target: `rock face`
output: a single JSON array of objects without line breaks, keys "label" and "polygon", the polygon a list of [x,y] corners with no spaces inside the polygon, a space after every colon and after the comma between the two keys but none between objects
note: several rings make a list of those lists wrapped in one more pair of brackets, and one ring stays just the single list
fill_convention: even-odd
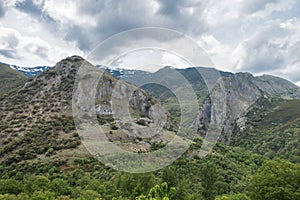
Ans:
[{"label": "rock face", "polygon": [[[29,80],[17,90],[10,93],[10,95],[0,100],[0,159],[8,164],[38,157],[51,156],[66,149],[75,148],[83,149],[81,145],[81,141],[76,131],[73,118],[72,99],[82,101],[83,109],[94,109],[99,120],[108,124],[107,132],[110,133],[110,125],[111,121],[104,121],[109,117],[113,118],[118,121],[118,116],[113,105],[122,105],[112,101],[117,100],[122,103],[127,102],[123,99],[129,99],[124,108],[128,108],[130,116],[137,121],[133,121],[135,126],[143,127],[150,126],[155,123],[166,122],[162,125],[167,128],[171,126],[168,113],[159,105],[158,101],[142,90],[124,81],[117,79],[100,69],[98,69],[79,56],[73,56],[62,60],[53,67],[37,76]],[[74,90],[78,75],[78,71],[84,63],[104,74],[95,85],[96,96],[94,104],[92,108],[84,105],[91,99],[82,97],[76,99],[76,93]],[[121,135],[117,129],[111,136],[122,140],[130,138],[127,142],[131,144],[134,139],[128,136]],[[87,92],[91,92],[94,88],[88,88]],[[146,126],[139,125],[135,122],[138,121]],[[151,144],[151,134],[148,146]],[[159,142],[161,138],[156,138]]]},{"label": "rock face", "polygon": [[[201,108],[196,118],[194,119],[193,126],[197,128],[200,135],[205,136],[208,132],[210,123],[221,127],[221,135],[213,135],[214,139],[218,139],[227,144],[230,142],[230,137],[235,124],[236,123],[241,130],[245,125],[246,119],[244,116],[251,105],[253,105],[259,98],[264,97],[273,96],[283,98],[300,98],[300,88],[284,79],[268,75],[266,75],[255,77],[249,73],[235,73],[237,74],[219,71],[219,74],[223,80],[216,83],[215,79],[216,69],[199,67],[195,68],[179,69],[172,70],[170,67],[166,67],[154,73],[146,74],[140,76],[122,77],[127,81],[137,85],[143,85],[143,82],[151,82],[148,80],[157,80],[158,83],[161,80],[170,82],[173,85],[179,90],[183,91],[181,81],[170,75],[172,71],[176,71],[183,75],[183,76],[193,88],[197,96]],[[144,90],[158,98],[168,106],[168,102],[172,102],[173,98],[177,98],[169,94],[165,89],[149,85],[147,86],[141,86]],[[211,91],[209,95],[208,92],[207,84],[211,85],[213,89]],[[205,75],[205,81],[202,75]],[[174,105],[173,108],[178,109]]]},{"label": "rock face", "polygon": [[[171,122],[168,114],[159,103],[158,101],[139,88],[120,79],[114,77],[102,69],[97,68],[86,61],[82,61],[80,70],[77,74],[73,97],[73,107],[75,103],[81,110],[86,111],[94,112],[96,108],[96,113],[101,116],[112,117],[116,120],[132,120],[134,118],[144,117],[148,118],[153,122],[170,129]],[[89,102],[94,101],[96,102]]]},{"label": "rock face", "polygon": [[[230,76],[222,77],[223,81],[222,80],[223,87],[216,86],[212,91],[208,98],[204,102],[195,121],[198,127],[198,132],[204,137],[209,127],[209,123],[215,118],[212,115],[212,108],[218,107],[216,99],[224,98],[225,95],[226,104],[224,112],[226,116],[223,120],[219,121],[222,127],[222,132],[219,138],[220,141],[226,144],[230,144],[230,139],[234,124],[236,121],[239,128],[243,129],[246,120],[244,116],[250,106],[254,104],[261,97],[273,96],[283,98],[300,98],[300,89],[295,85],[283,79],[267,75],[255,77],[249,73],[237,73]],[[212,101],[213,98],[216,101]]]},{"label": "rock face", "polygon": [[[140,89],[124,81],[118,79],[107,73],[103,69],[98,69],[79,56],[71,56],[59,62],[53,67],[26,83],[20,92],[32,90],[32,86],[38,87],[34,96],[34,98],[39,98],[50,92],[54,96],[59,93],[57,100],[65,100],[70,101],[72,97],[73,88],[77,73],[80,67],[89,65],[89,68],[95,71],[100,71],[101,77],[100,76],[96,85],[96,109],[99,114],[108,115],[112,115],[113,111],[111,107],[112,101],[112,97],[119,99],[120,101],[128,99],[130,105],[123,105],[130,109],[135,114],[153,118],[157,116],[154,112],[154,108],[150,108],[158,102],[158,101]],[[84,98],[83,96],[76,98],[80,101],[86,102],[90,100],[86,98],[92,96],[87,94]],[[86,91],[88,92],[92,91],[92,87]],[[72,98],[76,97],[76,93]],[[88,80],[88,77],[83,77]]]}]

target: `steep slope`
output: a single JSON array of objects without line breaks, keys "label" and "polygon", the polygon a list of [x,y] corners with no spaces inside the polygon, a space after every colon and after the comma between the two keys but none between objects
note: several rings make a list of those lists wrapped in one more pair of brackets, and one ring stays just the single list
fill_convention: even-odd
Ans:
[{"label": "steep slope", "polygon": [[[215,73],[216,69],[199,67],[194,68],[178,69],[167,66],[153,73],[142,73],[142,72],[134,74],[130,76],[125,76],[121,78],[127,81],[136,85],[142,86],[142,88],[159,99],[163,102],[172,97],[171,93],[167,88],[163,89],[155,84],[150,84],[144,85],[144,83],[150,83],[154,80],[163,80],[167,79],[170,83],[178,85],[180,90],[180,83],[176,77],[170,77],[170,75],[174,71],[179,73],[187,80],[194,90],[198,98],[200,103],[202,103],[208,93],[207,88],[205,81],[202,76],[204,74],[207,79],[209,79],[210,75]],[[231,73],[219,71],[220,75],[226,77],[231,75]],[[159,92],[156,90],[159,89]],[[210,80],[205,80],[208,81]]]},{"label": "steep slope", "polygon": [[[151,82],[153,80],[167,80],[171,83],[176,84],[180,82],[178,79],[170,77],[171,72],[175,70],[181,74],[187,80],[194,90],[198,98],[200,107],[202,106],[197,117],[194,122],[194,125],[198,127],[198,131],[201,136],[205,136],[206,134],[212,117],[211,114],[213,107],[218,107],[218,105],[212,105],[211,97],[217,100],[226,97],[226,105],[225,109],[226,117],[222,122],[223,130],[222,134],[219,139],[224,143],[229,144],[235,120],[239,118],[238,126],[243,128],[245,121],[242,116],[246,114],[249,108],[260,98],[265,96],[276,97],[286,99],[295,99],[300,98],[300,91],[299,87],[284,79],[277,77],[266,75],[255,77],[249,73],[235,73],[237,74],[219,71],[222,78],[223,87],[216,86],[209,95],[205,81],[200,74],[205,74],[206,79],[210,79],[208,74],[212,74],[216,69],[196,67],[198,68],[176,69],[166,67],[154,73],[145,74],[141,76],[122,77],[123,79],[137,85],[142,85],[142,88],[150,94],[158,98],[173,116],[178,118],[180,115],[180,108],[176,97],[168,88],[155,84],[151,84],[143,85],[143,83]],[[177,86],[180,91],[180,84]],[[218,113],[223,113],[219,109]]]},{"label": "steep slope", "polygon": [[[98,70],[79,56],[72,56],[59,62],[52,68],[29,81],[25,84],[21,90],[17,91],[1,101],[0,132],[0,143],[1,141],[0,153],[1,161],[7,164],[49,156],[62,153],[64,149],[74,148],[79,154],[88,155],[87,151],[83,147],[74,126],[72,111],[72,96],[76,73],[81,65],[88,65]],[[150,150],[152,142],[167,142],[155,135],[149,136],[146,142],[136,139],[140,135],[127,135],[123,133],[116,127],[116,123],[112,117],[110,101],[113,92],[118,95],[124,95],[127,97],[134,94],[130,100],[130,113],[136,123],[129,124],[127,128],[146,126],[143,122],[150,126],[156,122],[163,121],[160,116],[167,116],[163,109],[161,109],[157,101],[143,91],[123,81],[120,81],[109,74],[102,71],[104,74],[99,80],[96,101],[97,116],[100,123],[105,124],[108,137],[122,147],[133,151],[137,151],[141,150],[146,151]],[[171,123],[166,123],[166,129]]]},{"label": "steep slope", "polygon": [[252,105],[245,117],[246,121],[245,126],[241,129],[236,126],[231,137],[231,145],[235,146],[239,146],[260,154],[268,156],[272,158],[276,156],[287,159],[293,162],[300,162],[300,99],[288,100],[276,98],[264,98],[264,97],[257,100],[254,105]]},{"label": "steep slope", "polygon": [[[91,65],[78,56],[72,56],[61,61],[54,67],[27,82],[21,90],[13,92],[7,97],[0,101],[0,160],[0,198],[9,198],[7,193],[21,196],[9,196],[13,198],[25,199],[25,192],[30,198],[41,199],[44,195],[49,199],[133,199],[140,194],[147,194],[151,187],[162,182],[168,182],[169,186],[176,187],[174,199],[214,199],[217,195],[235,193],[248,193],[249,181],[258,168],[267,158],[238,147],[232,147],[217,143],[211,153],[205,159],[200,159],[197,154],[203,142],[200,138],[195,139],[193,143],[183,156],[168,167],[155,172],[144,174],[131,174],[118,172],[102,164],[90,155],[81,143],[81,139],[75,130],[72,113],[71,102],[75,81],[75,77],[79,67],[83,64]],[[136,122],[129,125],[129,129],[139,127],[150,126],[159,115],[154,106],[157,100],[128,83],[123,82],[105,73],[98,83],[96,109],[98,122],[106,127],[107,136],[116,144],[127,150],[142,153],[161,148],[167,140],[154,136],[144,140],[133,135],[128,136],[120,133],[120,124],[112,116],[113,110],[110,103],[112,91],[121,96],[126,97],[133,93],[135,97],[130,99],[130,113]],[[255,78],[248,74],[238,74],[234,75],[225,73],[224,78],[227,93],[233,93],[228,96],[230,101],[229,113],[234,111],[238,115],[239,111],[248,107],[255,98],[261,99],[259,95],[269,95],[263,92],[252,84]],[[298,118],[297,111],[292,109],[299,103],[294,100],[282,105],[276,104],[279,110],[278,114],[273,115],[272,109],[262,113],[267,116],[260,128],[276,122],[285,124]],[[189,72],[184,70],[185,77],[189,77],[195,88],[203,86],[201,81],[191,68]],[[282,89],[277,90],[271,95],[286,96],[283,85]],[[284,111],[289,112],[288,116],[281,120]],[[216,88],[213,93],[217,98],[220,94]],[[163,90],[162,93],[166,99],[171,98]],[[297,97],[297,92],[292,92],[290,97]],[[234,108],[235,103],[240,104],[238,108]],[[248,101],[248,95],[252,97],[251,101]],[[145,149],[136,149],[142,145]],[[237,143],[236,146],[242,146],[242,143]],[[266,104],[266,108],[274,103]],[[275,118],[269,121],[271,115]],[[204,93],[199,96],[205,98]],[[210,114],[204,110],[203,114]],[[170,81],[175,81],[170,76]],[[250,92],[256,94],[251,96]],[[251,116],[246,116],[251,120]],[[258,119],[255,123],[260,123]]]},{"label": "steep slope", "polygon": [[199,134],[200,132],[203,136],[209,125],[209,120],[206,119],[211,117],[210,109],[206,109],[218,105],[212,105],[210,97],[217,99],[226,96],[226,120],[222,123],[223,131],[219,139],[224,143],[229,144],[234,125],[234,121],[239,118],[240,119],[237,123],[237,127],[244,127],[245,119],[241,117],[246,114],[248,110],[259,98],[264,97],[270,97],[287,98],[291,99],[296,98],[300,98],[300,88],[293,84],[287,81],[280,78],[269,76],[255,77],[248,73],[238,73],[230,76],[223,77],[224,90],[220,89],[222,87],[216,87],[211,93],[209,97],[205,100],[204,104],[201,109],[195,123],[199,125]]},{"label": "steep slope", "polygon": [[0,63],[0,89],[1,87],[0,93],[0,97],[6,93],[11,90],[15,90],[17,89],[25,83],[27,79],[26,78],[25,76],[20,73],[19,73],[14,70],[13,70],[7,65],[3,63]]},{"label": "steep slope", "polygon": [[[161,85],[161,83],[166,83],[176,89],[175,90],[180,92],[185,91],[186,86],[183,82],[182,78],[191,86],[195,93],[198,99],[199,106],[201,106],[208,94],[208,89],[205,81],[210,81],[215,79],[213,76],[217,73],[220,73],[220,75],[225,77],[231,75],[231,73],[223,72],[222,71],[218,72],[216,69],[199,67],[195,68],[178,69],[167,66],[153,73],[134,74],[130,76],[126,76],[120,77],[129,82],[139,86],[147,92],[156,98],[160,100],[163,106],[170,112],[173,117],[179,121],[181,112],[178,100],[173,91],[166,87]],[[202,79],[203,74],[207,80]]]},{"label": "steep slope", "polygon": [[284,79],[277,77],[269,75],[265,75],[257,77],[256,78],[254,84],[258,87],[263,91],[268,94],[274,96],[278,96],[282,98],[288,98],[286,99],[296,98],[300,98],[300,96],[299,87]]}]

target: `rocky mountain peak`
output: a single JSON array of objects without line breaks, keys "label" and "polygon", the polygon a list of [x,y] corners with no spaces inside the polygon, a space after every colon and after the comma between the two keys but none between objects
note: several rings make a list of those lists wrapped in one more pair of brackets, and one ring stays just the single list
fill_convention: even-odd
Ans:
[{"label": "rocky mountain peak", "polygon": [[[84,149],[75,128],[72,109],[72,99],[82,101],[84,106],[85,101],[90,101],[83,96],[76,96],[76,91],[74,94],[74,86],[76,87],[78,73],[82,66],[87,66],[91,69],[100,71],[102,75],[99,79],[97,85],[95,103],[92,109],[95,109],[98,122],[106,127],[108,135],[112,141],[117,141],[126,148],[133,151],[146,151],[150,149],[152,143],[166,142],[164,139],[148,131],[143,131],[148,127],[150,127],[155,124],[160,125],[168,129],[172,126],[171,120],[168,113],[161,107],[157,100],[152,97],[142,90],[122,80],[117,79],[102,69],[97,68],[79,56],[72,56],[58,62],[55,66],[35,77],[28,80],[20,90],[14,92],[4,99],[0,100],[0,136],[0,155],[2,160],[8,163],[39,157],[50,156],[69,148],[77,148]],[[118,115],[114,116],[114,110],[112,107],[112,96],[122,101],[123,98],[129,99],[129,103],[123,108],[128,108],[132,119],[131,124],[121,122]],[[138,129],[142,130],[131,135],[126,135],[119,129],[123,126],[128,129]],[[141,136],[149,138],[145,141],[135,139]],[[24,153],[29,155],[23,157]],[[140,147],[137,143],[141,143]]]}]

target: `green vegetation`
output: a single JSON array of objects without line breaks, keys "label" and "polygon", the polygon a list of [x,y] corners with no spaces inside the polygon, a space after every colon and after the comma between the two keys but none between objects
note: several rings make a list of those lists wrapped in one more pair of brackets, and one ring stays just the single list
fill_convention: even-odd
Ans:
[{"label": "green vegetation", "polygon": [[176,190],[174,187],[168,188],[168,184],[165,182],[160,185],[157,185],[150,189],[150,191],[148,195],[142,195],[136,198],[138,200],[170,200],[170,199],[173,195]]},{"label": "green vegetation", "polygon": [[[196,142],[185,155],[170,166],[155,172],[144,174],[130,174],[117,172],[106,167],[92,157],[86,157],[73,159],[59,156],[55,158],[55,156],[48,159],[38,159],[23,161],[9,165],[4,163],[0,167],[0,176],[4,182],[5,187],[0,185],[0,193],[3,195],[27,195],[30,199],[36,195],[49,195],[53,198],[60,199],[66,196],[70,199],[91,199],[95,198],[106,199],[134,199],[139,196],[149,197],[149,194],[153,194],[152,187],[157,188],[155,185],[159,185],[163,188],[166,187],[159,184],[168,183],[170,191],[174,186],[171,193],[167,190],[170,195],[172,192],[170,199],[213,199],[217,196],[223,194],[247,192],[247,188],[251,177],[266,158],[253,154],[239,148],[233,148],[218,144],[213,151],[210,156],[204,159],[200,159],[195,156],[188,158],[197,153],[195,150],[198,144]],[[15,190],[16,187],[20,189]]]},{"label": "green vegetation", "polygon": [[245,131],[236,129],[231,138],[231,145],[235,146],[239,146],[260,154],[265,155],[271,158],[278,157],[287,159],[293,162],[300,163],[300,100],[286,100],[275,98],[260,98],[247,114],[247,122]]},{"label": "green vegetation", "polygon": [[253,177],[252,177],[250,186],[249,186],[252,199],[261,200],[268,200],[279,199],[283,200],[294,199],[300,199],[300,164],[294,164],[284,160],[274,159],[276,160],[268,161],[263,165]]},{"label": "green vegetation", "polygon": [[[197,138],[183,156],[169,166],[154,172],[141,174],[132,174],[116,171],[104,165],[89,154],[81,142],[79,135],[76,131],[72,117],[71,101],[76,69],[82,60],[77,57],[71,57],[62,61],[58,70],[54,68],[31,80],[20,90],[12,90],[0,99],[0,200],[55,200],[94,200],[98,199],[107,200],[216,200],[251,200],[270,199],[275,200],[300,199],[300,166],[299,162],[300,100],[286,100],[275,98],[260,98],[247,114],[248,122],[245,130],[240,130],[236,127],[232,140],[233,146],[227,146],[220,143],[216,144],[211,152],[205,158],[201,158],[201,147],[203,143],[202,138]],[[148,141],[141,137],[133,139],[123,134],[120,130],[123,124],[118,124],[111,115],[97,116],[100,124],[105,125],[108,138],[117,143],[146,143],[153,152],[166,146],[165,141],[158,140]],[[198,88],[196,92],[200,103],[206,97],[207,91],[203,86],[203,80],[196,79],[195,72],[191,69],[180,72],[190,81],[194,83],[193,87]],[[157,94],[175,115],[180,114],[176,98],[166,88],[158,88],[161,92]],[[141,127],[151,126],[151,123],[137,112],[134,125]],[[142,149],[137,153],[146,153],[146,149]],[[114,82],[112,78],[107,82]],[[131,164],[136,164],[135,159]]]},{"label": "green vegetation", "polygon": [[0,63],[0,89],[1,87],[0,94],[0,98],[7,93],[12,90],[16,90],[20,88],[20,87],[24,85],[27,79],[24,75],[12,69],[7,65],[2,63]]},{"label": "green vegetation", "polygon": [[4,165],[0,166],[1,171],[0,178],[0,199],[97,199],[172,199],[176,200],[179,199],[245,200],[254,199],[298,199],[299,195],[300,165],[277,159],[273,160],[269,160],[265,158],[238,148],[233,148],[218,144],[210,156],[204,159],[188,159],[188,155],[192,154],[194,150],[190,149],[185,156],[176,161],[170,166],[156,172],[141,174],[132,174],[117,172],[106,167],[93,158],[87,158],[77,159],[67,163],[61,160],[54,162],[46,162],[41,159],[32,162],[24,162],[12,165]]}]

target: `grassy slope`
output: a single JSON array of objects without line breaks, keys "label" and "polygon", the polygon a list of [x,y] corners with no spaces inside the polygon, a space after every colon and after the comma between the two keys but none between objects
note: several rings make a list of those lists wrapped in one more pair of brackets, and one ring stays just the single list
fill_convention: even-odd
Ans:
[{"label": "grassy slope", "polygon": [[274,98],[268,99],[262,98],[257,101],[256,105],[254,105],[247,115],[248,118],[246,131],[236,131],[233,135],[231,142],[231,145],[243,147],[249,150],[268,156],[272,158],[278,156],[294,162],[300,162],[300,100],[286,100]]},{"label": "grassy slope", "polygon": [[22,74],[12,69],[7,65],[0,63],[0,89],[1,87],[0,93],[0,97],[2,96],[11,90],[15,89],[21,86],[26,82],[27,78]]}]

